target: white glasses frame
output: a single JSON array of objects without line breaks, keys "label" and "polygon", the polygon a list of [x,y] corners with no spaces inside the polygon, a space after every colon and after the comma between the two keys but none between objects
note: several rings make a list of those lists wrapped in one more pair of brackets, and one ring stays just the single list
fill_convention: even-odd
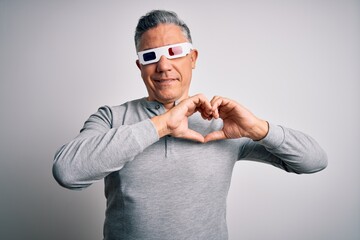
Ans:
[{"label": "white glasses frame", "polygon": [[[173,59],[183,57],[190,53],[193,48],[192,44],[188,42],[185,42],[183,43],[174,44],[156,48],[150,49],[143,51],[137,52],[139,61],[142,65],[145,65],[155,63],[159,61],[162,55],[169,59]],[[170,54],[169,50],[176,47],[181,47],[182,51],[181,53],[175,54],[177,53]],[[149,55],[151,54],[150,60],[146,60],[145,57]]]}]

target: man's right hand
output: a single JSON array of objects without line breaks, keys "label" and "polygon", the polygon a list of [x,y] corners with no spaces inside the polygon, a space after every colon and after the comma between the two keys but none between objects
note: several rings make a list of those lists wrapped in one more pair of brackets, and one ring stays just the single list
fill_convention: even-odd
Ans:
[{"label": "man's right hand", "polygon": [[203,94],[199,94],[188,98],[182,101],[178,104],[165,113],[161,115],[154,117],[151,119],[155,126],[158,132],[160,138],[167,135],[171,135],[174,137],[182,138],[200,142],[204,142],[204,136],[197,132],[188,128],[188,117],[195,113],[195,112],[199,111],[204,119],[212,119],[212,108],[207,98]]}]

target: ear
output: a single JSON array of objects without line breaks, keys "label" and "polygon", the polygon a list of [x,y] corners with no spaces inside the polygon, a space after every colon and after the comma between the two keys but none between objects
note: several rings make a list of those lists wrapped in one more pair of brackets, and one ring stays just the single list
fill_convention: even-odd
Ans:
[{"label": "ear", "polygon": [[141,65],[139,61],[140,60],[136,60],[136,64],[139,69],[140,71],[141,69]]},{"label": "ear", "polygon": [[195,49],[193,49],[190,53],[192,67],[194,70],[196,66],[196,62],[198,57],[198,51]]}]

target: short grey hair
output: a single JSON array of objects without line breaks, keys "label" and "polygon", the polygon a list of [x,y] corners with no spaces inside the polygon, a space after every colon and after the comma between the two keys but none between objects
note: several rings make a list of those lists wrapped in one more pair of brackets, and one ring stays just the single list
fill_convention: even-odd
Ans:
[{"label": "short grey hair", "polygon": [[138,52],[140,45],[140,40],[143,34],[144,33],[148,30],[157,26],[160,24],[174,24],[180,27],[180,28],[184,34],[184,35],[189,42],[192,43],[191,34],[190,35],[190,30],[183,20],[180,19],[175,12],[168,11],[164,10],[153,10],[140,18],[137,25],[135,32],[135,36],[134,37],[136,49]]}]

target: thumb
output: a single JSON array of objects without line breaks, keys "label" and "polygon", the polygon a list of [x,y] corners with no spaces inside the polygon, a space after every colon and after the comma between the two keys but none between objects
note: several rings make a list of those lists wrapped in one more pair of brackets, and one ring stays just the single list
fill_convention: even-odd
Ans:
[{"label": "thumb", "polygon": [[199,133],[193,130],[189,129],[187,129],[187,131],[182,134],[181,138],[195,141],[199,142],[204,143],[204,139],[203,135],[202,135]]},{"label": "thumb", "polygon": [[226,137],[223,131],[221,129],[220,131],[216,131],[212,132],[205,136],[204,141],[205,143],[211,141],[226,139]]}]

